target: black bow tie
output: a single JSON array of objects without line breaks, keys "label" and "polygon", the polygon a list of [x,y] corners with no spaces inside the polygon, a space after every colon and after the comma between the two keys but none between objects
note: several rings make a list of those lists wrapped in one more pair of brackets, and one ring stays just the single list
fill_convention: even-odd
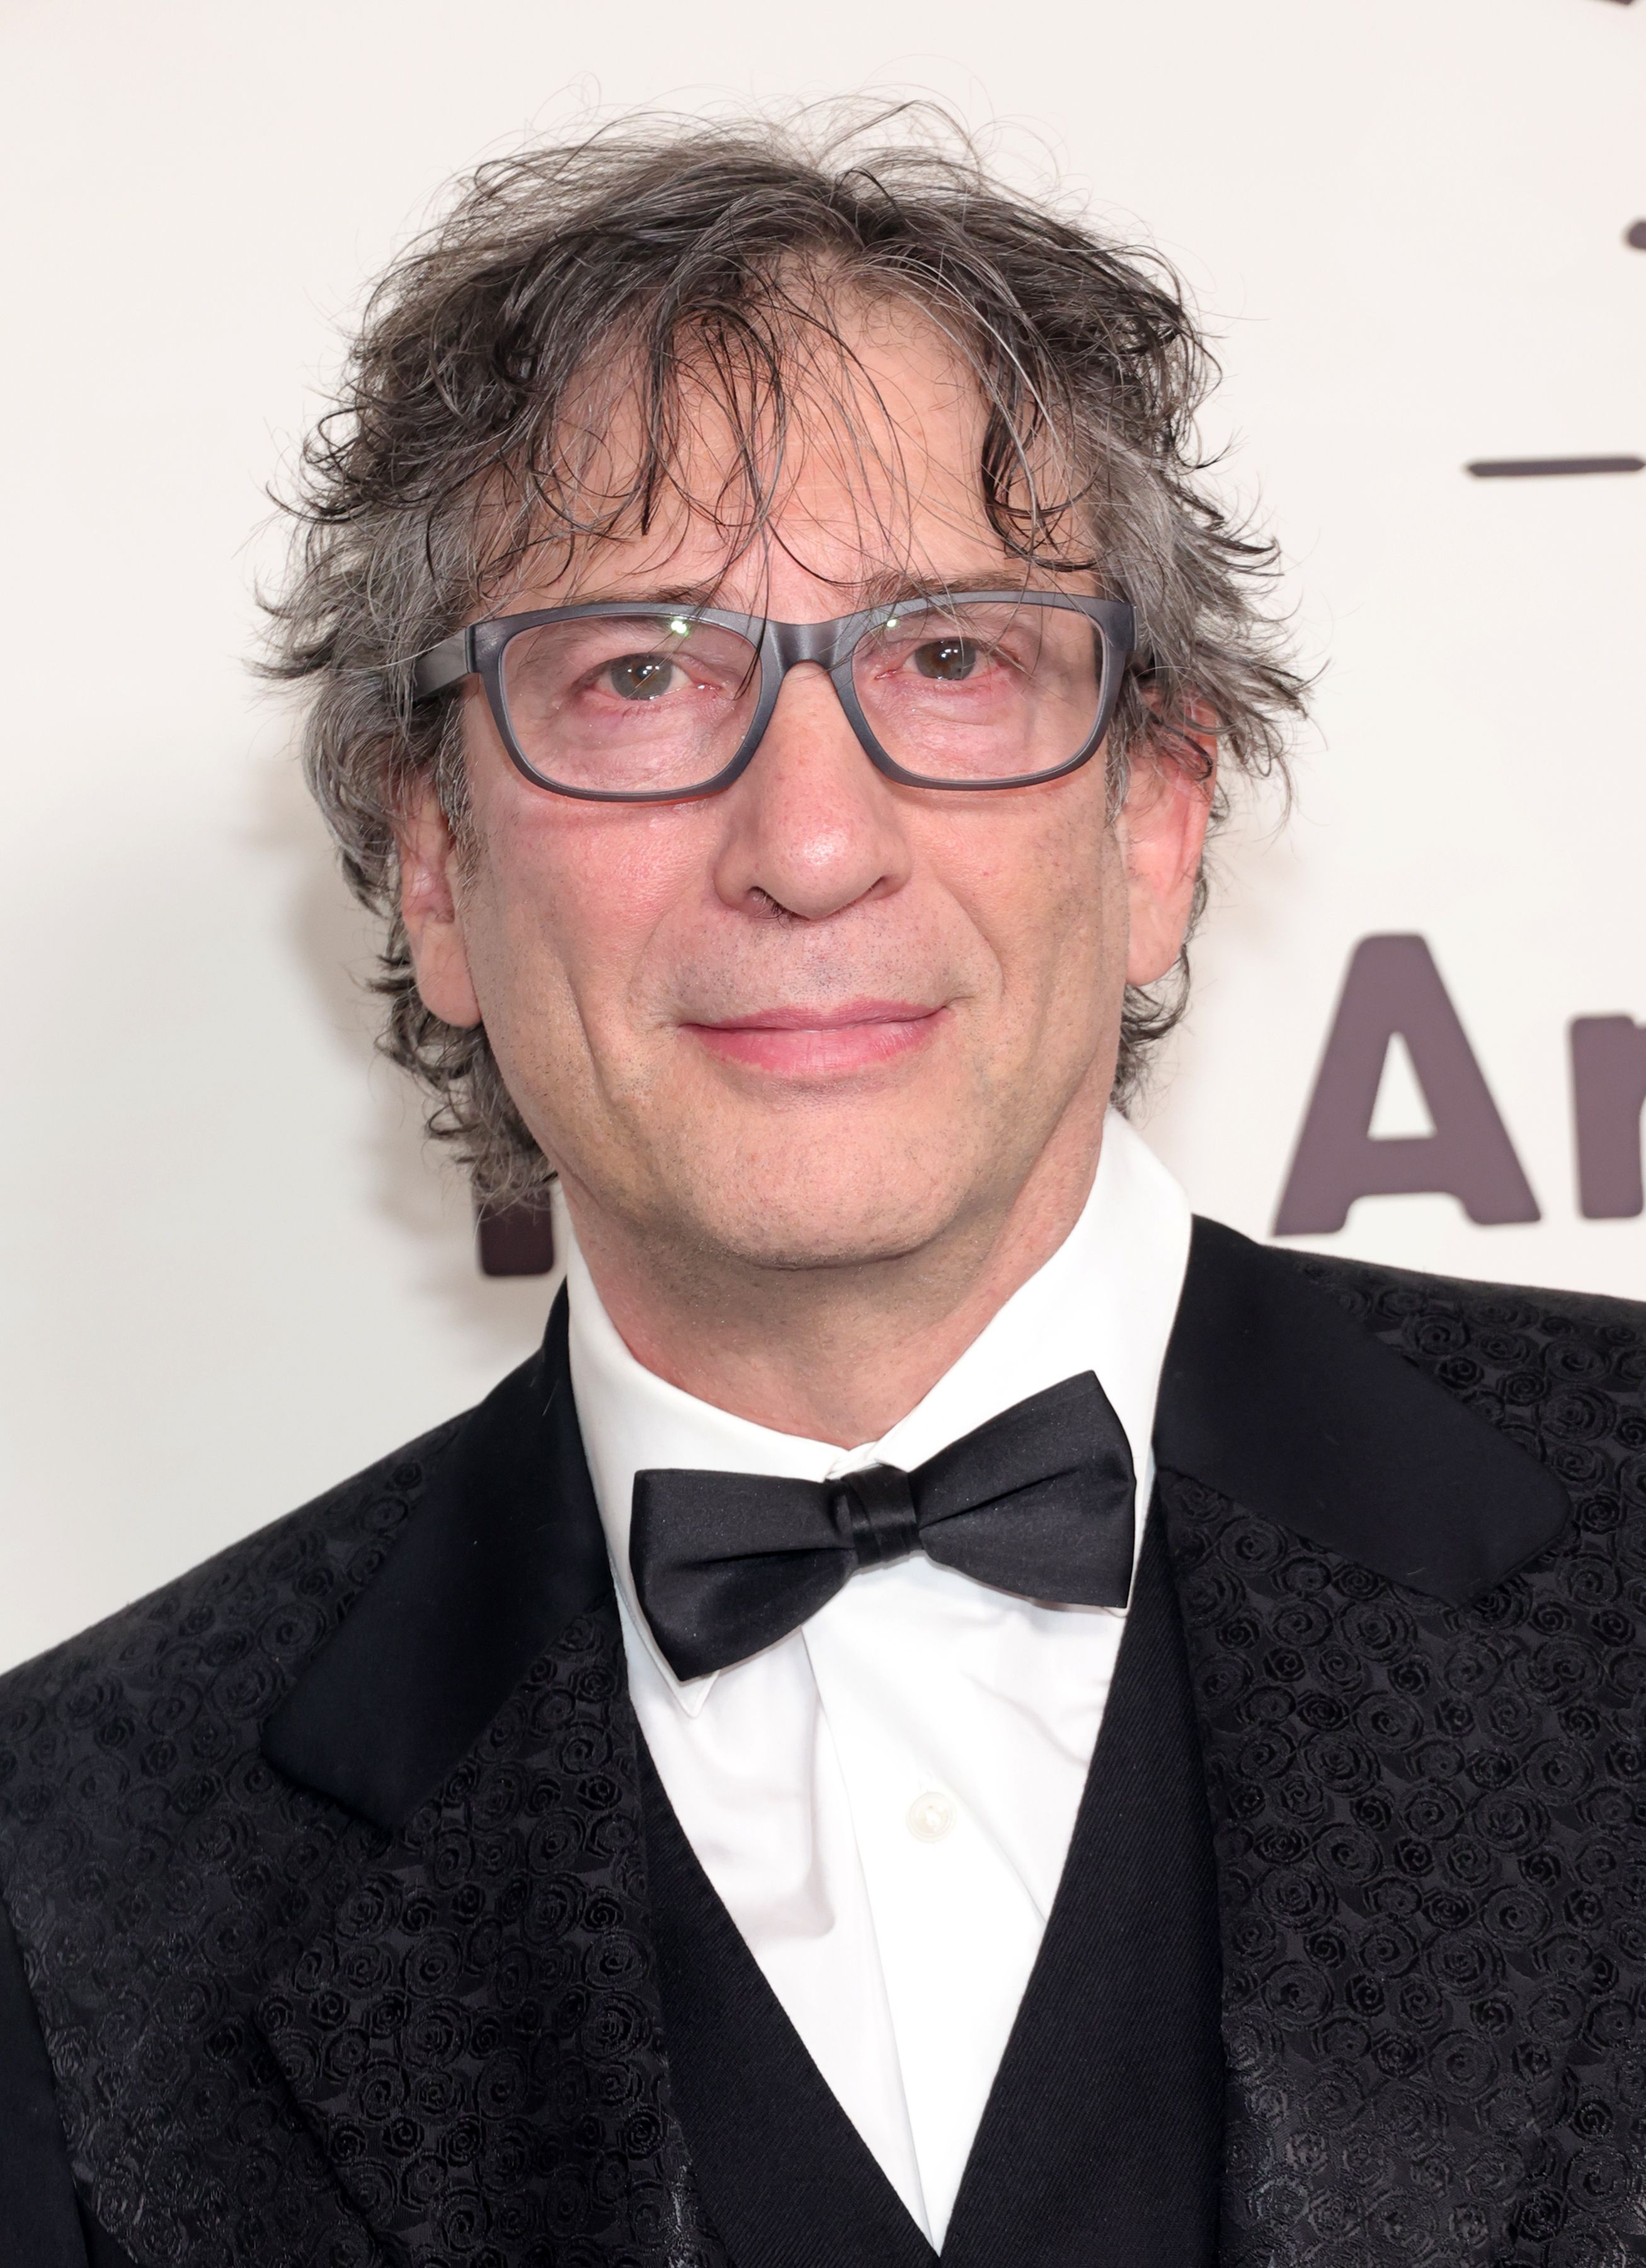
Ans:
[{"label": "black bow tie", "polygon": [[824,1605],[858,1569],[924,1551],[932,1560],[1003,1591],[1059,1604],[1121,1607],[1128,1600],[1134,1562],[1135,1475],[1128,1438],[1095,1375],[1086,1372],[1027,1399],[947,1447],[912,1472],[879,1464],[826,1482],[688,1469],[646,1469],[636,1475],[629,1552],[638,1599],[660,1649],[678,1677],[689,1680],[742,1660],[790,1632]]}]

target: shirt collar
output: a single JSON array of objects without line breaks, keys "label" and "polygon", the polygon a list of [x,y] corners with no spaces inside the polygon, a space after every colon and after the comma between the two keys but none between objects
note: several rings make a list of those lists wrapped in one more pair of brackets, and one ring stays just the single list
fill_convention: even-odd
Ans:
[{"label": "shirt collar", "polygon": [[1093,1370],[1126,1430],[1144,1504],[1152,1478],[1150,1440],[1162,1366],[1178,1305],[1188,1251],[1192,1216],[1183,1190],[1121,1116],[1109,1112],[1091,1191],[1066,1241],[1004,1304],[924,1398],[878,1440],[853,1450],[765,1428],[687,1394],[646,1369],[630,1352],[606,1314],[563,1212],[556,1225],[567,1257],[570,1368],[578,1420],[619,1594],[628,1616],[680,1708],[694,1717],[705,1704],[715,1676],[679,1682],[657,1649],[634,1594],[628,1548],[634,1477],[643,1469],[691,1468],[819,1480],[878,1461],[912,1469],[996,1415],[1069,1375]]}]

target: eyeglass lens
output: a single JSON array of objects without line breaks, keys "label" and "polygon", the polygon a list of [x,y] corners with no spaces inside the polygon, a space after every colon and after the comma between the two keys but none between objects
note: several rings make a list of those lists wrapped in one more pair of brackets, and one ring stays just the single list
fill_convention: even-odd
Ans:
[{"label": "eyeglass lens", "polygon": [[[667,795],[708,783],[731,763],[746,739],[760,699],[761,666],[756,646],[738,633],[687,615],[593,617],[538,625],[516,635],[503,650],[502,688],[519,753],[544,778],[574,790]],[[868,725],[885,754],[907,772],[940,784],[1026,777],[1068,763],[1090,740],[1099,713],[1103,671],[1102,639],[1089,618],[1074,611],[1010,600],[911,607],[860,638],[852,658],[852,684]]]}]

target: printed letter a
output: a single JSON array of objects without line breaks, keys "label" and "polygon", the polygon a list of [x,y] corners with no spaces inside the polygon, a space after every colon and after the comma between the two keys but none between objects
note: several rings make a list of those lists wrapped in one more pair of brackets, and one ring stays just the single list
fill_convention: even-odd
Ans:
[{"label": "printed letter a", "polygon": [[[1275,1234],[1321,1234],[1341,1230],[1356,1199],[1372,1195],[1440,1192],[1456,1197],[1473,1222],[1485,1226],[1539,1219],[1538,1205],[1426,941],[1420,936],[1387,935],[1363,939],[1352,956],[1275,1224]],[[1390,1041],[1397,1033],[1405,1042],[1435,1130],[1429,1135],[1377,1138],[1370,1129]]]}]

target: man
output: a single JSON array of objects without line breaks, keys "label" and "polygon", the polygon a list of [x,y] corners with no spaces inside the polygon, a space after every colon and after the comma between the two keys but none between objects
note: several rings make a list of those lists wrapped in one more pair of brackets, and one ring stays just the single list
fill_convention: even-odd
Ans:
[{"label": "man", "polygon": [[937,150],[807,151],[778,133],[657,128],[489,168],[372,300],[340,412],[314,439],[278,666],[312,688],[309,768],[357,890],[386,913],[389,1048],[423,1080],[488,1203],[559,1183],[570,1248],[543,1349],[480,1406],[0,1687],[0,2216],[7,2268],[486,2263],[486,2268],[974,2268],[1613,2264],[1646,2256],[1640,1613],[1646,1609],[1646,1340],[1635,1309],[1267,1252],[1201,1222],[1116,1110],[1171,1012],[1217,777],[1269,764],[1298,697],[1253,599],[1268,556],[1218,516],[1192,455],[1201,352],[1168,277]]}]

